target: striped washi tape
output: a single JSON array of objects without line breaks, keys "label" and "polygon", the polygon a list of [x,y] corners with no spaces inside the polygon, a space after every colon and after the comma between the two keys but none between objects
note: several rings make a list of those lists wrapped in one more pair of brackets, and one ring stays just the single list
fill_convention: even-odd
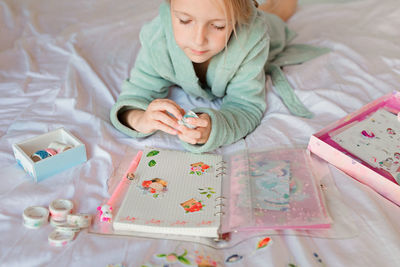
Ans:
[{"label": "striped washi tape", "polygon": [[32,206],[27,208],[26,208],[23,213],[23,223],[25,227],[33,229],[37,229],[43,226],[44,225],[48,224],[49,210],[46,208],[39,206]]}]

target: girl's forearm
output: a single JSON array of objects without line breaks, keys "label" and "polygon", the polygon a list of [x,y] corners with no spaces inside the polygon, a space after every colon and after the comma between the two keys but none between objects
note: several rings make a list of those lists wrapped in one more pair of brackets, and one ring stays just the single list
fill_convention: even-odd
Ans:
[{"label": "girl's forearm", "polygon": [[120,115],[120,119],[121,123],[128,127],[133,128],[131,129],[135,130],[135,127],[138,123],[141,117],[144,113],[146,111],[137,109],[132,109],[124,112]]}]

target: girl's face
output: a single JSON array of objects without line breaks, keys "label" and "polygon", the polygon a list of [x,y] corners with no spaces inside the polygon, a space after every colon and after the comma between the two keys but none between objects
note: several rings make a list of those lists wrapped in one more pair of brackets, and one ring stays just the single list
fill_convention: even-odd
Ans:
[{"label": "girl's face", "polygon": [[207,61],[224,49],[227,41],[232,31],[232,25],[228,24],[227,19],[222,8],[215,2],[219,0],[171,0],[171,10],[172,24],[174,35],[176,42],[192,62],[197,63],[203,63]]}]

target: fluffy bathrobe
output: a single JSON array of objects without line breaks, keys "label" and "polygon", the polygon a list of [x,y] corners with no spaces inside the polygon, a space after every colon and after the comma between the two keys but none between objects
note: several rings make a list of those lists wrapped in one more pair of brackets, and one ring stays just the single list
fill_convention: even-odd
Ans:
[{"label": "fluffy bathrobe", "polygon": [[287,46],[294,34],[279,17],[256,10],[248,26],[238,27],[237,36],[232,35],[228,43],[227,48],[212,58],[209,64],[206,75],[207,85],[201,85],[196,75],[191,61],[177,45],[174,38],[169,5],[164,3],[160,5],[159,16],[143,27],[140,34],[141,48],[130,76],[122,85],[122,91],[110,114],[111,121],[118,130],[132,137],[144,137],[151,134],[140,133],[122,124],[117,116],[128,109],[140,109],[145,110],[151,101],[157,98],[166,98],[171,85],[178,85],[187,93],[193,96],[207,99],[222,98],[222,103],[219,110],[201,107],[192,110],[197,113],[206,113],[211,117],[212,128],[208,141],[201,145],[193,145],[181,142],[186,150],[196,153],[211,151],[223,145],[230,144],[242,138],[252,131],[259,125],[266,108],[265,95],[265,73],[271,74],[275,88],[292,113],[309,118],[312,114],[304,107],[294,94],[282,72],[280,67],[284,65],[298,64],[327,51],[302,45]]}]

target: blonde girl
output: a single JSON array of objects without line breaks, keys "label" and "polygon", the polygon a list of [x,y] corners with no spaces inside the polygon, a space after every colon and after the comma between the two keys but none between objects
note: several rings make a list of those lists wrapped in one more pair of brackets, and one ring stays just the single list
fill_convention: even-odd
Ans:
[{"label": "blonde girl", "polygon": [[[266,109],[265,90],[265,64],[284,49],[287,43],[294,36],[280,17],[258,10],[252,0],[171,0],[161,4],[158,16],[148,24],[143,27],[140,34],[141,48],[129,78],[123,84],[121,93],[111,111],[111,121],[118,130],[132,137],[146,137],[158,131],[177,136],[186,150],[196,153],[206,152],[237,141],[253,131],[259,124]],[[202,107],[194,108],[198,118],[190,118],[186,121],[193,125],[194,129],[178,124],[186,112],[179,105],[170,99],[166,99],[171,85],[177,85],[190,95],[210,100],[222,98],[220,110]],[[265,10],[275,11],[279,16],[282,8],[277,5],[270,5],[273,1],[261,6]],[[293,13],[297,1],[284,0],[294,3]]]}]

